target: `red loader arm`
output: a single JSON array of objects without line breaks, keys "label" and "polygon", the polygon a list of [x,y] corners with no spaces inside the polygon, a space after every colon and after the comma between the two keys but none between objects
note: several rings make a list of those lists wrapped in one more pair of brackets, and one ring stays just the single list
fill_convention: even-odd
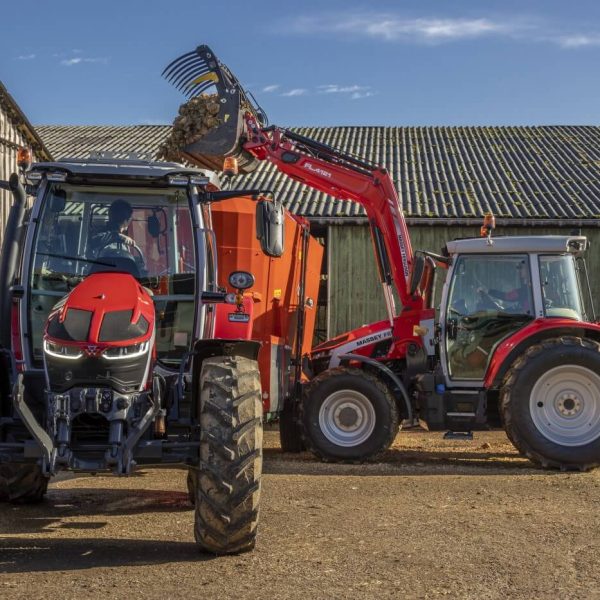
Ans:
[{"label": "red loader arm", "polygon": [[409,292],[409,278],[413,257],[409,234],[396,190],[387,170],[290,131],[275,127],[261,128],[255,116],[248,111],[244,116],[247,136],[242,148],[260,160],[267,160],[275,165],[279,171],[306,185],[342,200],[355,201],[364,207],[370,223],[374,247],[390,320],[397,316],[391,287],[395,285],[404,309],[420,310],[424,305],[421,295],[412,296]]}]

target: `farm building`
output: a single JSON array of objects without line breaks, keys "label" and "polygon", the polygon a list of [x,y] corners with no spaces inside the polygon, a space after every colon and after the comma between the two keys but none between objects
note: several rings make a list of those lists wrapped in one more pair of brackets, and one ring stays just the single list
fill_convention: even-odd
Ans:
[{"label": "farm building", "polygon": [[[32,147],[34,160],[50,160],[51,156],[41,139],[16,102],[8,92],[4,85],[0,81],[0,180],[7,180],[11,174],[17,170],[17,151],[20,146]],[[0,189],[0,231],[3,231],[11,204],[9,192]]]},{"label": "farm building", "polygon": [[[410,230],[413,248],[438,252],[446,240],[477,235],[484,212],[493,211],[497,220],[497,234],[567,234],[580,231],[592,241],[587,258],[594,298],[600,297],[600,171],[600,126],[543,126],[539,127],[351,127],[295,128],[295,132],[335,146],[386,167],[395,181]],[[236,187],[272,189],[291,211],[309,219],[314,234],[323,239],[327,250],[323,270],[325,282],[319,302],[322,308],[318,335],[324,339],[365,323],[385,318],[385,310],[377,279],[369,232],[364,211],[356,204],[336,200],[279,174],[270,164],[262,164],[254,173],[233,180]],[[92,151],[108,151],[123,158],[134,151],[152,157],[170,130],[170,126],[40,126],[37,131],[54,156],[87,157]]]}]

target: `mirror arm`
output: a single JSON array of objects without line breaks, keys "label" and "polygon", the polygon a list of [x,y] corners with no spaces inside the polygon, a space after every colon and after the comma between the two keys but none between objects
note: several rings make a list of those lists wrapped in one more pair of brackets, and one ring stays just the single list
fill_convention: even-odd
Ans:
[{"label": "mirror arm", "polygon": [[0,189],[1,189],[9,191],[11,189],[8,181],[6,181],[0,180]]}]

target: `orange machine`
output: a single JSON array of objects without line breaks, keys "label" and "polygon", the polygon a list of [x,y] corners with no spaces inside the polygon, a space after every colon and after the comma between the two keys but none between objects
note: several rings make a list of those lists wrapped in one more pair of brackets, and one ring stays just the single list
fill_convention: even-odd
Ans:
[{"label": "orange machine", "polygon": [[285,211],[285,225],[284,254],[278,258],[270,258],[263,253],[256,235],[255,213],[256,203],[249,198],[237,198],[212,204],[213,227],[216,235],[219,270],[218,282],[221,287],[228,287],[228,273],[237,270],[245,270],[255,274],[255,285],[245,294],[253,300],[253,321],[252,338],[263,343],[259,356],[262,383],[264,411],[274,413],[282,410],[284,398],[293,391],[292,387],[301,377],[301,357],[311,350],[317,307],[317,299],[323,253],[323,246],[309,234],[308,221]]}]

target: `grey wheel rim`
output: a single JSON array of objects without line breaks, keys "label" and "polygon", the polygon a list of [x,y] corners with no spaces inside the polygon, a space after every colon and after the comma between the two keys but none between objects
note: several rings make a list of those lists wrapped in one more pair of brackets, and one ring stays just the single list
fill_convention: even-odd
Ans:
[{"label": "grey wheel rim", "polygon": [[531,391],[529,406],[533,422],[540,433],[550,441],[563,446],[575,447],[587,445],[600,437],[600,376],[586,367],[575,365],[562,365],[549,370],[540,377]]},{"label": "grey wheel rim", "polygon": [[370,400],[363,394],[354,390],[339,390],[328,396],[322,404],[319,411],[319,424],[321,431],[328,441],[343,447],[353,447],[364,443],[374,431],[376,420],[375,410]]}]

